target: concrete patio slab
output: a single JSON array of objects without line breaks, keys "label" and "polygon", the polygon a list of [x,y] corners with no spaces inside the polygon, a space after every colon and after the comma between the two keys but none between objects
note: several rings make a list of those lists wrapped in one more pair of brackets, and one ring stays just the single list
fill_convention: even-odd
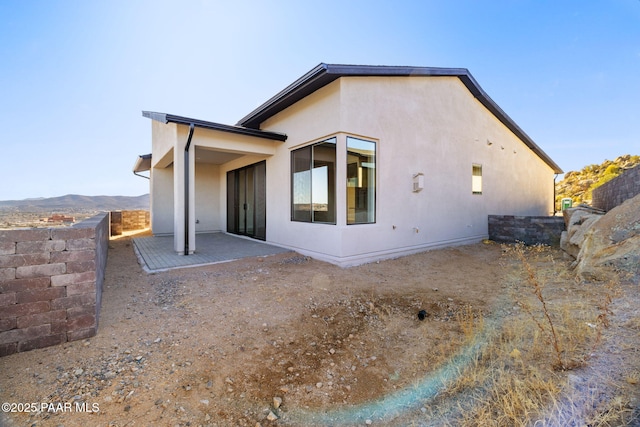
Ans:
[{"label": "concrete patio slab", "polygon": [[235,236],[224,233],[208,233],[196,235],[196,250],[194,254],[186,256],[177,254],[173,248],[173,236],[157,236],[133,238],[134,246],[143,267],[146,271],[153,272],[177,268],[203,265],[236,260],[241,258],[266,256],[290,251],[290,250],[252,239]]}]

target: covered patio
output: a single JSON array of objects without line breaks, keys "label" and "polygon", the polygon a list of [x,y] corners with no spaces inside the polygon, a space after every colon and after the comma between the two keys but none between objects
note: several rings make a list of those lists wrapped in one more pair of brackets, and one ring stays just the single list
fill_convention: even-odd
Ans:
[{"label": "covered patio", "polygon": [[137,237],[132,239],[134,244],[135,251],[141,264],[146,271],[151,272],[161,271],[176,268],[197,266],[230,261],[250,257],[262,257],[291,251],[290,250],[269,244],[253,239],[236,236],[221,233],[206,233],[197,235],[197,251],[186,256],[177,254],[174,248],[174,241],[173,236],[159,236]]},{"label": "covered patio", "polygon": [[[171,235],[173,251],[181,255],[195,255],[206,252],[196,247],[196,234],[219,232],[225,231],[266,240],[266,231],[254,234],[251,228],[236,227],[235,224],[244,225],[243,220],[248,222],[251,227],[254,223],[254,200],[243,200],[242,196],[253,196],[254,184],[261,190],[259,201],[266,202],[264,178],[256,184],[252,181],[241,188],[236,188],[234,177],[230,172],[242,170],[253,164],[264,162],[276,153],[276,147],[287,139],[285,134],[222,124],[162,113],[143,111],[143,116],[152,120],[153,152],[139,157],[133,170],[136,175],[149,171],[151,202],[151,227],[155,236]],[[266,227],[263,214],[258,216],[259,225]],[[244,215],[251,215],[248,221]],[[239,179],[240,184],[245,182]]]}]

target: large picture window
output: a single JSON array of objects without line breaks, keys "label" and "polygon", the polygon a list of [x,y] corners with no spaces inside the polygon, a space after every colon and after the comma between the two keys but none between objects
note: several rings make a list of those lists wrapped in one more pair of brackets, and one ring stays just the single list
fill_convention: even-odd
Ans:
[{"label": "large picture window", "polygon": [[352,137],[347,137],[347,224],[354,224],[375,223],[376,182],[376,143]]},{"label": "large picture window", "polygon": [[291,218],[295,221],[329,223],[336,224],[335,193],[336,138],[334,137],[313,145],[294,150],[291,155],[292,168],[291,191],[292,209]]}]

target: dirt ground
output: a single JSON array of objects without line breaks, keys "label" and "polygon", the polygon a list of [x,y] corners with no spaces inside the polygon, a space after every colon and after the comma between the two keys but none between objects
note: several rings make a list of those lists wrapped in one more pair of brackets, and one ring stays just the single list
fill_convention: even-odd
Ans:
[{"label": "dirt ground", "polygon": [[[443,353],[464,334],[458,320],[463,315],[504,318],[516,308],[505,298],[503,249],[497,244],[480,244],[439,250],[345,269],[290,253],[146,275],[138,264],[129,237],[110,241],[98,336],[89,339],[0,358],[0,395],[3,402],[44,403],[51,405],[47,411],[5,414],[4,423],[9,426],[214,426],[325,425],[330,411],[350,409],[366,408],[371,415],[354,414],[353,425],[392,425],[392,421],[380,422],[374,402],[416,386],[441,361]],[[397,425],[419,425],[428,408],[409,404]],[[420,321],[418,313],[426,310],[426,317]]]}]

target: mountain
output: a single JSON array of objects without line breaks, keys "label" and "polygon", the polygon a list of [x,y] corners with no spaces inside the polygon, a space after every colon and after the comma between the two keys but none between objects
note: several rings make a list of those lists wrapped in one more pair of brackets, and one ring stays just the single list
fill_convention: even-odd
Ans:
[{"label": "mountain", "polygon": [[150,201],[149,194],[134,197],[124,196],[95,196],[71,195],[49,198],[37,198],[18,200],[0,201],[0,209],[9,208],[13,210],[32,211],[82,210],[106,211],[115,210],[148,210]]},{"label": "mountain", "polygon": [[602,163],[598,165],[594,164],[586,166],[579,171],[572,171],[568,172],[564,175],[564,179],[556,184],[556,205],[560,207],[560,200],[563,198],[572,198],[574,206],[581,203],[590,203],[592,198],[591,193],[593,189],[618,176],[626,170],[634,167],[640,165],[640,155],[623,155],[612,161],[607,159]]}]

